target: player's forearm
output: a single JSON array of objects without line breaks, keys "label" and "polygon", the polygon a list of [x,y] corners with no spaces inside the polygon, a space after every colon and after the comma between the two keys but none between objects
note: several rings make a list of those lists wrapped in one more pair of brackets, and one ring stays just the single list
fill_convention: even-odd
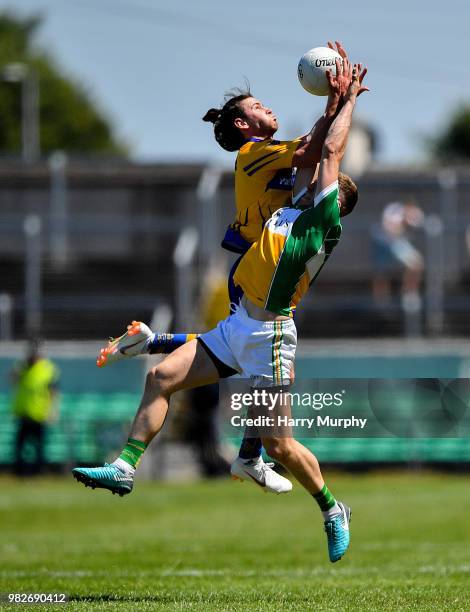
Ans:
[{"label": "player's forearm", "polygon": [[311,131],[307,137],[313,152],[319,149],[321,155],[321,148],[331,126],[335,116],[335,113],[325,111],[325,112],[314,125]]},{"label": "player's forearm", "polygon": [[320,117],[311,130],[304,138],[304,144],[296,152],[298,157],[296,165],[298,167],[315,166],[320,160],[324,142],[327,135],[339,108],[339,97],[329,95],[327,105],[324,114]]},{"label": "player's forearm", "polygon": [[352,117],[355,105],[355,98],[349,98],[344,104],[332,123],[329,129],[323,145],[323,156],[334,157],[339,161],[341,160],[344,155],[348,137],[352,121]]},{"label": "player's forearm", "polygon": [[326,136],[333,121],[333,117],[329,117],[325,113],[317,122],[309,134],[305,137],[303,145],[297,149],[293,159],[293,165],[300,168],[309,167],[313,167],[320,161],[323,144]]},{"label": "player's forearm", "polygon": [[335,96],[329,95],[324,113],[314,125],[310,131],[305,137],[305,142],[310,142],[314,139],[322,141],[324,140],[329,129],[339,109],[339,103],[340,101],[339,96]]}]

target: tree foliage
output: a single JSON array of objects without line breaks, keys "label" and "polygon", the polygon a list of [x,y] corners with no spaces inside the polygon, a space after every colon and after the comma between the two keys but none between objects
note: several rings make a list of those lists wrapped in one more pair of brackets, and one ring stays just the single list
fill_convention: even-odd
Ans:
[{"label": "tree foliage", "polygon": [[470,159],[470,104],[461,104],[450,117],[448,123],[437,137],[430,142],[431,153],[434,158],[440,161],[451,161],[466,160]]},{"label": "tree foliage", "polygon": [[74,153],[96,153],[116,155],[126,154],[126,147],[116,139],[109,121],[92,100],[85,87],[64,75],[51,57],[34,45],[35,34],[41,22],[40,17],[22,18],[3,13],[0,17],[0,154],[8,155],[19,154],[21,147],[21,84],[17,82],[9,82],[5,80],[3,71],[8,64],[17,63],[24,64],[36,72],[39,84],[39,106],[41,151],[46,154],[59,149]]}]

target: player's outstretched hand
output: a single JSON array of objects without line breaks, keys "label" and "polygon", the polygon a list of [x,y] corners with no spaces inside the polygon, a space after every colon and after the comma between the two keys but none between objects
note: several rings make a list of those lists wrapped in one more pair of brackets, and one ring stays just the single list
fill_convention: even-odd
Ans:
[{"label": "player's outstretched hand", "polygon": [[362,68],[362,64],[359,64],[359,70],[358,68],[359,74],[359,81],[360,87],[358,92],[357,95],[358,96],[365,92],[370,90],[367,86],[363,86],[362,84],[365,76],[366,76],[367,72],[367,67]]},{"label": "player's outstretched hand", "polygon": [[[327,76],[331,91],[338,94],[342,97],[345,95],[349,87],[351,80],[350,72],[351,72],[350,66],[351,66],[347,53],[340,41],[335,41],[335,44],[328,40],[328,47],[336,52],[341,56],[342,60],[336,60],[336,77],[335,77],[327,72]],[[333,81],[329,78],[333,76]]]},{"label": "player's outstretched hand", "polygon": [[349,88],[352,77],[352,67],[346,56],[342,62],[338,59],[335,60],[336,68],[336,74],[334,74],[329,70],[326,71],[326,75],[328,82],[331,96],[337,96],[341,98],[345,95]]},{"label": "player's outstretched hand", "polygon": [[[341,57],[342,61],[336,60],[336,77],[329,71],[326,72],[331,91],[334,92],[340,91],[342,96],[346,95],[351,83],[353,66],[349,60],[347,53],[345,49],[340,41],[335,41],[335,43],[328,41],[327,45],[331,49],[337,52]],[[359,66],[358,71],[359,82],[360,86],[357,92],[356,97],[367,91],[371,91],[368,87],[362,86],[363,79],[367,73],[367,67],[362,68],[362,64],[356,64]]]},{"label": "player's outstretched hand", "polygon": [[343,59],[347,58],[347,53],[342,44],[340,41],[335,41],[334,45],[330,40],[327,44],[330,49],[331,49],[337,52]]},{"label": "player's outstretched hand", "polygon": [[361,63],[352,65],[351,76],[351,80],[347,95],[348,95],[348,98],[353,99],[357,97],[366,91],[370,91],[368,87],[364,86],[363,83],[364,78],[367,73],[367,68],[363,67]]}]

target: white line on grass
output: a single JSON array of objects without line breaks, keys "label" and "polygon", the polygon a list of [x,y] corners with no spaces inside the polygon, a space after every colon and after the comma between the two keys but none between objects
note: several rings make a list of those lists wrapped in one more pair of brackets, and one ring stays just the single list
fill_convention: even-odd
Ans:
[{"label": "white line on grass", "polygon": [[[0,578],[32,578],[42,576],[66,578],[111,577],[142,577],[146,576],[161,577],[222,577],[227,576],[245,578],[260,576],[260,572],[256,570],[237,571],[229,568],[223,569],[204,569],[189,568],[178,570],[160,570],[124,571],[118,570],[114,571],[108,570],[99,571],[83,570],[64,570],[58,571],[45,569],[36,571],[20,570],[6,570],[0,571]],[[339,568],[321,567],[305,570],[263,570],[262,577],[306,577],[318,575],[334,575],[343,574],[347,575],[382,574],[386,569],[387,573],[394,572],[401,574],[404,566],[388,566],[380,568],[366,566],[362,567],[349,567]],[[470,564],[461,564],[460,565],[444,566],[435,565],[417,566],[413,571],[423,574],[437,574],[470,573]]]}]

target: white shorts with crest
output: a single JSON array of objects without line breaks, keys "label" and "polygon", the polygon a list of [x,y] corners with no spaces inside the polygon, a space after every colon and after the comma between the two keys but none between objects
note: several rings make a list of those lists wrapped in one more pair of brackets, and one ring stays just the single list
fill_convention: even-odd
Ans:
[{"label": "white shorts with crest", "polygon": [[297,341],[297,334],[294,319],[279,321],[260,321],[249,317],[244,306],[240,304],[235,313],[218,323],[217,327],[201,335],[199,339],[217,359],[240,374],[244,378],[250,379],[252,387],[288,386],[293,382],[294,370],[294,363]]}]

